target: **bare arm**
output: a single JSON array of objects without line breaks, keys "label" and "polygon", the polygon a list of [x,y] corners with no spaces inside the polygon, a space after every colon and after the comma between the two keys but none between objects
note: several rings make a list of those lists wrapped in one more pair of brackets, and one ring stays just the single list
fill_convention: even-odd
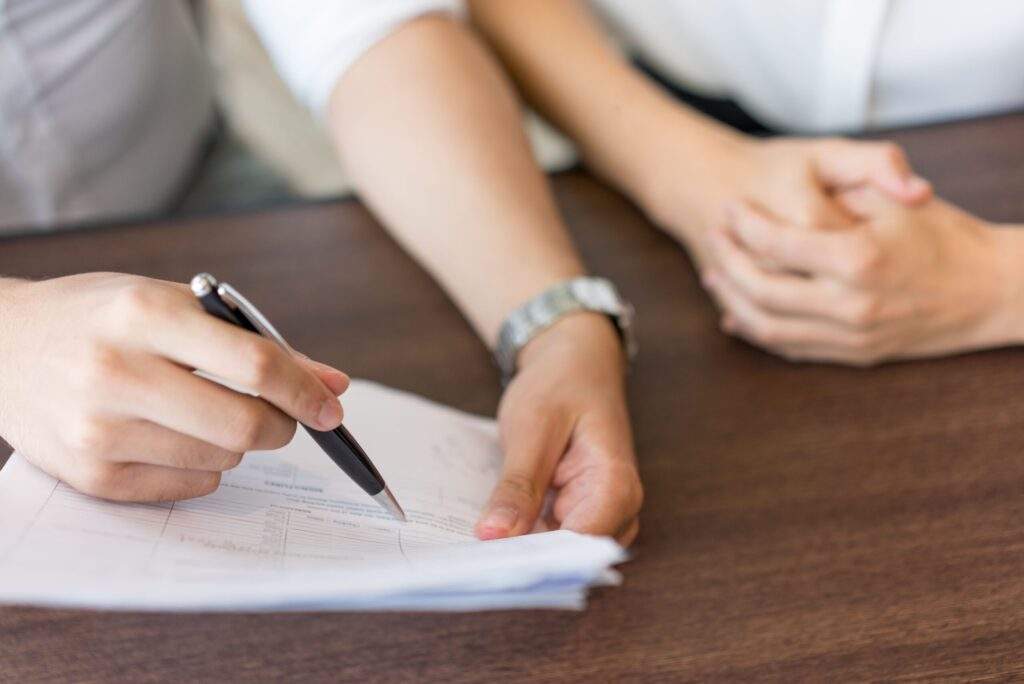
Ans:
[{"label": "bare arm", "polygon": [[[665,142],[663,131],[668,127],[675,128],[679,141],[698,159],[711,151],[712,145],[738,143],[741,137],[697,112],[678,105],[628,63],[608,40],[601,26],[582,3],[571,0],[522,0],[512,3],[495,0],[471,0],[473,20],[492,43],[530,102],[576,142],[590,167],[635,198],[643,198],[654,190],[653,170],[647,162]],[[698,171],[697,165],[679,164],[680,188],[686,190],[686,174]]]},{"label": "bare arm", "polygon": [[[501,322],[513,309],[554,283],[584,272],[552,199],[547,181],[534,162],[522,129],[520,110],[507,80],[475,35],[457,20],[436,16],[412,21],[364,55],[340,80],[331,99],[330,122],[341,157],[352,173],[359,192],[394,236],[433,274],[464,312],[485,342],[494,345]],[[595,313],[569,316],[534,338],[519,355],[519,372],[503,396],[498,416],[505,456],[504,474],[477,526],[477,534],[488,539],[525,533],[534,528],[548,487],[558,491],[552,517],[544,523],[584,532],[611,535],[628,544],[636,534],[641,494],[623,388],[623,359],[618,339],[608,319]]]},{"label": "bare arm", "polygon": [[667,96],[617,52],[583,3],[576,0],[469,0],[474,22],[498,52],[531,103],[576,141],[588,166],[633,198],[650,217],[689,247],[700,262],[706,254],[706,230],[722,222],[726,205],[744,199],[756,201],[788,219],[808,226],[844,224],[848,216],[831,201],[830,192],[870,182],[901,201],[916,202],[928,198],[928,184],[914,179],[901,152],[892,145],[838,140],[765,142],[739,134]]},{"label": "bare arm", "polygon": [[537,168],[521,126],[520,108],[502,71],[468,28],[455,20],[429,16],[412,22],[362,57],[339,82],[331,99],[330,122],[340,153],[362,196],[396,238],[426,266],[464,311],[482,338],[493,346],[501,321],[512,309],[556,282],[583,273],[583,268],[563,226],[545,177]]}]

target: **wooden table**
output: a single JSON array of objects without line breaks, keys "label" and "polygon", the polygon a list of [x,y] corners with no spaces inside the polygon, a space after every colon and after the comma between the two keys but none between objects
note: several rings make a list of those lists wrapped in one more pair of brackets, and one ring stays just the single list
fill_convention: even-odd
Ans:
[{"label": "wooden table", "polygon": [[[654,229],[626,201],[580,172],[555,178],[558,197],[592,270],[611,276],[637,305],[642,353],[629,386],[647,499],[636,559],[624,567],[625,586],[596,592],[586,613],[522,612],[457,615],[375,614],[159,615],[0,608],[0,680],[321,679],[366,681],[625,680],[957,678],[989,674],[1024,677],[1024,352],[1005,350],[936,361],[896,364],[869,371],[786,363],[718,334],[715,315],[681,250]],[[105,268],[185,281],[198,269],[208,269],[250,292],[298,347],[352,372],[465,409],[490,414],[499,398],[498,380],[485,349],[431,280],[388,239],[359,204],[339,202],[167,223],[153,223],[0,242],[0,273],[42,277]],[[1024,115],[909,131],[895,136],[942,194],[989,219],[1024,221]]]}]

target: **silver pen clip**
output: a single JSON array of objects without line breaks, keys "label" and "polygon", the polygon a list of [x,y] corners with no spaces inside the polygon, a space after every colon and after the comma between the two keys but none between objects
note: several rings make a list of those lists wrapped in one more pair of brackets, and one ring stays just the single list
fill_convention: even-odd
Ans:
[{"label": "silver pen clip", "polygon": [[262,313],[240,293],[228,283],[221,282],[217,287],[217,294],[228,305],[239,310],[257,329],[260,334],[274,341],[283,349],[293,355],[297,353]]}]

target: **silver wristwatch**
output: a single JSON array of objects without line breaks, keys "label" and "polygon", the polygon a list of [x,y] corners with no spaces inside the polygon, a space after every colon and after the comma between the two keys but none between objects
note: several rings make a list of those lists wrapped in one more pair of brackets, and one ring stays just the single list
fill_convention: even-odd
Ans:
[{"label": "silver wristwatch", "polygon": [[574,312],[587,311],[603,313],[611,318],[619,333],[628,360],[635,358],[637,347],[634,334],[634,310],[631,304],[621,298],[613,284],[606,279],[593,277],[578,277],[553,286],[512,312],[504,322],[499,332],[495,358],[506,384],[515,373],[519,351],[539,333],[565,316]]}]

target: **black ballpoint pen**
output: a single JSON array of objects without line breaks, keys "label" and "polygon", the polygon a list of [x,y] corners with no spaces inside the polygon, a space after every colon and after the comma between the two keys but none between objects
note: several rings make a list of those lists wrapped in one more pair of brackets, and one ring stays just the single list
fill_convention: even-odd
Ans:
[{"label": "black ballpoint pen", "polygon": [[[396,519],[406,522],[406,516],[375,466],[348,430],[342,424],[330,431],[319,431],[303,425],[305,429],[331,459],[359,486]],[[208,273],[200,273],[191,280],[191,290],[207,312],[225,321],[270,339],[291,355],[296,353],[258,309],[227,283],[220,283]]]}]

